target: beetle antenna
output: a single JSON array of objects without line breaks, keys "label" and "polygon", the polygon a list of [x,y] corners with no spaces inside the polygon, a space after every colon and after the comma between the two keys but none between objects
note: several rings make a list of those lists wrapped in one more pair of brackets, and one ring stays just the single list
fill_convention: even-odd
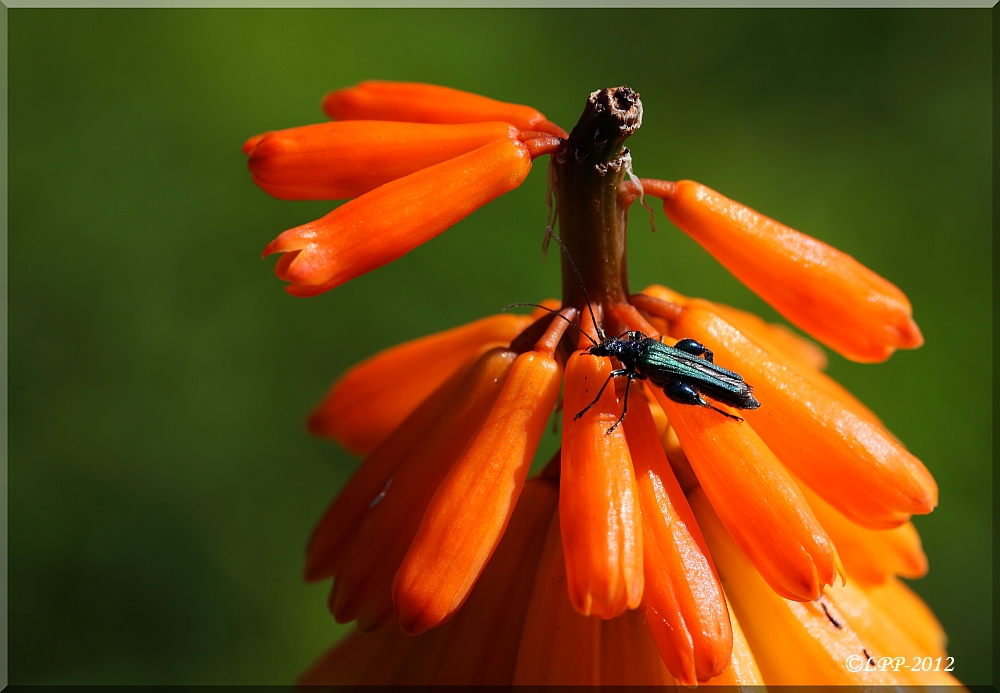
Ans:
[{"label": "beetle antenna", "polygon": [[543,260],[547,255],[547,253],[551,234],[555,226],[558,212],[558,200],[555,194],[556,177],[555,168],[549,165],[547,175],[547,190],[546,201],[548,210],[542,248],[543,252]]},{"label": "beetle antenna", "polygon": [[597,322],[582,276],[574,262],[561,238],[550,227],[546,229],[546,237],[555,239],[566,257],[572,269],[578,280],[585,297],[590,315],[597,334],[602,342],[606,339],[605,334]]},{"label": "beetle antenna", "polygon": [[528,306],[543,309],[564,320],[576,329],[596,346],[600,345],[577,324],[564,316],[559,312],[539,304],[529,303],[515,303],[506,306],[501,310],[506,311],[512,308]]}]

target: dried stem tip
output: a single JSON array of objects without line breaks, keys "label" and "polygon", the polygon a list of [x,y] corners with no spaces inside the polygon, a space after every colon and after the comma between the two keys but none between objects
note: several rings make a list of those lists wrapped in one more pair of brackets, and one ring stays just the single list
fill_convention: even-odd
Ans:
[{"label": "dried stem tip", "polygon": [[604,161],[618,154],[618,150],[623,142],[641,126],[642,118],[642,106],[638,93],[627,86],[621,86],[591,92],[583,114],[569,137],[570,146],[576,150],[575,154],[577,159],[592,153],[597,160]]}]

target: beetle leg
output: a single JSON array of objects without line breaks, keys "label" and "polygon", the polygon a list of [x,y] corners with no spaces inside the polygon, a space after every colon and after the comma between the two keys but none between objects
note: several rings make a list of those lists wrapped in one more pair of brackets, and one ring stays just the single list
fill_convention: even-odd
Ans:
[{"label": "beetle leg", "polygon": [[708,362],[713,363],[714,353],[709,349],[700,343],[693,339],[685,338],[678,341],[673,347],[696,356],[703,356]]},{"label": "beetle leg", "polygon": [[594,400],[576,415],[573,420],[575,421],[579,419],[591,408],[598,402],[609,382],[614,378],[629,374],[629,369],[619,369],[611,372],[597,394]]},{"label": "beetle leg", "polygon": [[698,393],[694,388],[680,381],[671,381],[663,388],[666,395],[672,400],[681,404],[700,406],[708,406],[708,404]]},{"label": "beetle leg", "polygon": [[739,421],[743,421],[742,418],[728,413],[710,404],[691,386],[679,381],[674,381],[669,383],[664,387],[664,391],[670,399],[678,403],[704,407],[712,409],[721,414],[729,418]]},{"label": "beetle leg", "polygon": [[623,400],[623,410],[621,416],[613,426],[607,430],[606,434],[610,435],[623,421],[627,412],[627,405],[629,389],[632,379],[639,374],[635,374],[629,373],[626,383]]}]

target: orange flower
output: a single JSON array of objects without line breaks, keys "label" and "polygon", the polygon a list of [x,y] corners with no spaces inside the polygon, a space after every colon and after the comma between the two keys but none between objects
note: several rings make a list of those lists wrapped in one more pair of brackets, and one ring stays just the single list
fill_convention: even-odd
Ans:
[{"label": "orange flower", "polygon": [[873,606],[881,611],[883,615],[893,618],[923,651],[928,655],[935,658],[945,656],[947,640],[946,634],[935,616],[923,601],[904,583],[896,578],[890,578],[881,584],[870,586],[862,586]]},{"label": "orange flower", "polygon": [[[935,480],[866,406],[822,372],[828,360],[819,345],[743,311],[655,286],[638,295],[628,292],[624,236],[628,205],[642,193],[662,198],[667,215],[797,326],[852,359],[876,362],[922,341],[901,290],[841,253],[694,183],[635,179],[624,141],[642,122],[642,102],[628,87],[595,91],[570,135],[534,109],[426,84],[366,82],[327,94],[323,107],[336,122],[258,135],[245,144],[255,181],[274,195],[291,199],[356,197],[324,218],[281,234],[264,252],[283,252],[275,270],[295,296],[315,295],[397,258],[523,181],[536,157],[552,153],[549,178],[563,238],[563,303],[548,301],[529,316],[497,315],[385,350],[353,368],[336,382],[309,419],[309,429],[367,457],[319,522],[308,548],[306,579],[335,578],[328,603],[337,621],[358,621],[359,631],[324,656],[301,680],[308,684],[396,684],[766,685],[778,684],[925,685],[957,683],[943,671],[921,675],[868,664],[880,656],[943,656],[944,634],[928,609],[896,579],[926,573],[927,563],[909,516],[930,511],[938,501]],[[526,478],[543,431],[563,388],[561,450],[537,478]]]},{"label": "orange flower", "polygon": [[[881,657],[903,652],[895,647],[906,644],[898,635],[905,623],[898,616],[877,612],[865,602],[861,593],[846,586],[828,587],[818,600],[805,603],[785,600],[769,588],[735,544],[715,514],[705,495],[697,489],[689,497],[718,566],[727,595],[730,599],[764,679],[767,685],[881,685],[958,683],[953,679],[936,674],[914,677],[877,664]],[[877,666],[866,666],[871,657]]]},{"label": "orange flower", "polygon": [[320,219],[283,232],[266,247],[263,254],[284,253],[274,268],[277,277],[290,283],[285,290],[298,297],[314,296],[393,261],[434,237],[495,198],[518,187],[530,172],[532,159],[555,151],[567,134],[534,109],[432,85],[369,81],[349,89],[332,92],[324,99],[324,111],[341,121],[268,132],[250,138],[243,146],[254,181],[267,192],[284,199],[353,199]]},{"label": "orange flower", "polygon": [[439,234],[494,198],[519,186],[531,169],[531,156],[527,147],[517,140],[509,138],[495,141],[470,152],[387,183],[343,205],[321,219],[284,232],[265,248],[264,256],[277,252],[286,253],[275,266],[277,277],[292,283],[286,290],[297,296],[314,296],[390,262]]},{"label": "orange flower", "polygon": [[540,439],[558,396],[562,370],[551,354],[532,351],[522,354],[514,361],[497,400],[470,446],[454,463],[429,504],[408,552],[396,574],[393,586],[393,597],[403,633],[417,634],[436,626],[452,616],[465,599],[499,542],[516,504]]},{"label": "orange flower", "polygon": [[348,121],[323,123],[267,133],[251,138],[244,147],[254,182],[271,195],[283,199],[309,199],[332,200],[357,197],[389,182],[503,139],[517,139],[519,131],[508,123],[490,122],[459,125],[439,125],[377,121]]},{"label": "orange flower", "polygon": [[637,476],[639,501],[642,512],[645,589],[643,599],[644,616],[663,660],[683,685],[691,686],[718,676],[728,665],[733,647],[733,636],[725,599],[706,545],[682,490],[675,478],[660,442],[649,408],[642,397],[636,397],[624,425]]},{"label": "orange flower", "polygon": [[478,320],[470,324],[418,339],[387,349],[353,368],[338,379],[307,421],[309,430],[315,434],[336,439],[353,453],[370,454],[424,400],[454,373],[461,369],[467,360],[491,347],[509,344],[530,322],[529,317],[510,314],[501,314]]},{"label": "orange flower", "polygon": [[[494,349],[484,355],[445,404],[439,415],[419,434],[416,441],[396,440],[391,436],[372,456],[378,460],[383,450],[397,461],[393,469],[372,467],[370,477],[376,492],[353,498],[340,497],[342,505],[352,504],[354,518],[334,508],[325,517],[346,536],[348,543],[343,554],[351,559],[335,562],[336,578],[331,596],[331,610],[343,623],[358,618],[365,630],[379,627],[393,611],[389,586],[414,536],[425,508],[453,463],[472,440],[497,398],[516,355],[504,349]],[[317,552],[310,563],[325,563],[330,561],[318,553],[321,545],[314,541],[309,550]],[[410,442],[409,449],[395,455],[396,444]],[[371,459],[363,465],[362,470],[369,466]]]},{"label": "orange flower", "polygon": [[573,417],[591,402],[611,370],[610,360],[578,352],[568,361],[563,416],[563,448],[560,502],[563,542],[566,551],[568,588],[573,605],[582,614],[611,618],[639,605],[643,594],[642,534],[636,486],[630,453],[623,430],[608,431],[618,418],[619,407],[613,389],[606,389],[597,403],[578,421]]},{"label": "orange flower", "polygon": [[911,514],[930,512],[937,503],[937,486],[926,468],[876,422],[857,412],[856,408],[786,367],[719,317],[697,306],[688,306],[671,326],[674,334],[694,338],[711,345],[721,365],[742,373],[755,386],[758,396],[769,405],[746,413],[747,419],[777,457],[822,497],[857,522],[875,528],[889,528],[905,522]]},{"label": "orange flower", "polygon": [[436,85],[368,80],[354,87],[332,91],[323,98],[323,110],[333,120],[394,120],[406,122],[455,124],[500,121],[510,123],[521,129],[538,131],[564,138],[568,135],[563,129],[545,119],[544,115],[531,107],[501,102],[478,95]]},{"label": "orange flower", "polygon": [[559,492],[551,479],[539,478],[527,481],[502,541],[463,608],[447,624],[418,637],[405,636],[401,632],[369,634],[357,631],[321,658],[300,680],[302,685],[417,684],[453,685],[458,684],[509,685],[513,678],[524,621],[545,539],[544,529],[555,512]]},{"label": "orange flower", "polygon": [[809,504],[837,547],[846,571],[851,578],[865,584],[874,585],[881,584],[894,575],[899,575],[908,578],[921,578],[928,572],[928,561],[922,549],[919,535],[910,521],[892,529],[874,530],[859,526],[837,511],[806,486],[802,484],[801,488]]},{"label": "orange flower", "polygon": [[924,342],[919,329],[912,319],[910,302],[898,288],[842,252],[766,217],[693,181],[656,185],[663,182],[642,180],[644,188],[663,199],[665,212],[678,227],[697,241],[737,277],[793,323],[848,358],[863,362],[883,362],[898,348],[917,348]]},{"label": "orange flower", "polygon": [[833,545],[813,515],[792,478],[750,426],[720,417],[710,410],[680,411],[681,406],[656,391],[656,395],[672,424],[702,488],[743,551],[772,588],[786,598],[805,601],[818,598],[824,585],[832,584],[837,572],[837,559]]},{"label": "orange flower", "polygon": [[[528,481],[503,540],[463,608],[446,625],[412,638],[399,633],[371,634],[356,632],[323,656],[299,681],[304,685],[406,684],[410,685],[487,684],[674,685],[678,683],[665,667],[638,610],[611,620],[582,616],[569,603],[556,499],[553,463],[541,477]],[[898,582],[865,591],[847,586],[830,587],[818,601],[806,603],[784,600],[770,590],[729,537],[703,493],[697,489],[689,496],[726,585],[733,632],[733,656],[722,674],[705,682],[710,685],[756,686],[780,684],[873,685],[945,685],[958,683],[945,672],[894,671],[883,652],[906,657],[942,656],[940,628],[921,602]],[[862,666],[870,656],[875,666],[868,672]]]}]

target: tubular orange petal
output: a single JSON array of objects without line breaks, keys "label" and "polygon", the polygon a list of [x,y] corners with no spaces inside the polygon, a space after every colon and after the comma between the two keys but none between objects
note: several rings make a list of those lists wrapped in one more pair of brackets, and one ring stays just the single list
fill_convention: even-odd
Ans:
[{"label": "tubular orange petal", "polygon": [[531,107],[498,101],[478,95],[442,86],[420,83],[367,80],[353,87],[331,91],[324,97],[322,105],[324,112],[333,120],[353,120],[364,119],[449,124],[500,121],[510,123],[523,130],[533,130],[565,138],[568,134],[556,125],[546,120],[544,115]]},{"label": "tubular orange petal", "polygon": [[922,549],[919,534],[911,522],[886,530],[873,530],[859,526],[842,515],[806,486],[802,484],[801,489],[818,519],[836,546],[840,557],[849,576],[866,584],[881,583],[894,574],[910,578],[924,577],[928,568],[928,561]]},{"label": "tubular orange petal", "polygon": [[774,323],[768,323],[756,315],[722,304],[696,299],[689,302],[701,306],[716,313],[767,350],[794,365],[798,371],[822,371],[828,366],[828,359],[822,348],[810,340],[799,336],[787,327]]},{"label": "tubular orange petal", "polygon": [[316,295],[393,261],[444,231],[483,205],[520,185],[531,169],[529,152],[518,140],[502,139],[470,152],[387,183],[339,207],[321,219],[284,232],[268,245],[264,253],[300,251],[294,261],[283,269],[282,278],[293,283],[285,289],[297,296]]},{"label": "tubular orange petal", "polygon": [[459,393],[461,386],[474,365],[471,360],[457,371],[412,413],[359,467],[327,510],[317,525],[308,546],[305,576],[306,581],[316,581],[332,576],[340,563],[344,551],[370,509],[370,504],[380,497],[383,491],[387,491],[397,470],[420,440],[424,437]]},{"label": "tubular orange petal", "polygon": [[658,336],[658,332],[655,327],[646,320],[639,312],[636,307],[628,303],[618,303],[613,305],[610,312],[613,317],[618,320],[620,324],[627,325],[630,330],[637,330],[642,332],[649,336]]},{"label": "tubular orange petal", "polygon": [[558,493],[552,482],[529,479],[504,538],[464,607],[448,625],[417,637],[406,636],[397,630],[388,634],[372,634],[355,631],[322,657],[300,678],[299,685],[360,685],[383,684],[432,685],[465,684],[509,685],[512,679],[525,615],[546,533],[537,531],[540,524],[546,527],[555,511]]},{"label": "tubular orange petal", "polygon": [[503,535],[519,497],[536,449],[560,391],[562,370],[554,358],[535,352],[526,352],[515,360],[494,405],[475,438],[454,464],[428,505],[419,528],[393,582],[393,600],[403,633],[415,635],[437,626],[452,616],[465,600]]},{"label": "tubular orange petal", "polygon": [[441,630],[448,630],[447,640],[431,681],[434,685],[511,685],[524,622],[541,553],[545,543],[547,526],[555,512],[558,499],[558,490],[550,480],[528,479],[501,542],[465,604]]},{"label": "tubular orange petal", "polygon": [[668,422],[668,426],[661,435],[661,444],[675,476],[685,493],[689,493],[698,484],[698,480],[682,447],[674,429]]},{"label": "tubular orange petal", "polygon": [[610,359],[596,357],[584,352],[575,352],[569,359],[566,370],[563,415],[562,455],[559,505],[565,549],[570,600],[581,614],[612,618],[639,605],[643,591],[642,530],[634,472],[624,433],[620,426],[609,434],[608,429],[618,420],[621,405],[616,400],[614,385],[605,389],[599,401],[578,420],[574,417],[591,403],[611,372]]},{"label": "tubular orange petal", "polygon": [[[811,345],[817,349],[816,345],[798,337],[788,329],[776,324],[769,324],[750,314],[727,306],[698,299],[694,299],[688,302],[688,307],[696,307],[715,314],[731,325],[773,357],[777,361],[790,368],[812,384],[818,387],[860,416],[868,418],[879,425],[883,426],[879,417],[845,388],[802,357],[801,353],[802,349],[795,349],[796,341],[801,346]],[[780,336],[779,328],[787,330],[785,337]]]},{"label": "tubular orange petal", "polygon": [[[811,340],[800,336],[786,326],[775,323],[768,323],[755,314],[726,305],[701,299],[690,299],[660,285],[652,285],[637,296],[650,296],[659,300],[675,304],[679,307],[696,304],[718,314],[764,348],[774,354],[780,356],[783,361],[789,362],[801,371],[824,370],[828,364],[828,359],[822,348]],[[847,391],[831,380],[832,386],[841,391]]]},{"label": "tubular orange petal", "polygon": [[728,686],[737,687],[741,693],[752,693],[765,685],[764,681],[745,636],[733,611],[731,603],[727,599],[727,607],[733,635],[733,648],[729,666],[718,676],[704,683],[704,685]]},{"label": "tubular orange petal", "polygon": [[600,680],[601,619],[580,615],[569,600],[566,586],[567,574],[561,537],[559,513],[554,513],[549,524],[524,623],[513,679],[514,685],[598,685]]},{"label": "tubular orange petal", "polygon": [[719,675],[729,662],[732,650],[732,635],[724,596],[693,514],[664,454],[646,403],[641,397],[634,397],[624,423],[627,440],[635,471],[642,517],[645,588],[642,602],[646,620],[664,662],[669,670],[683,685],[691,686]]},{"label": "tubular orange petal", "polygon": [[926,468],[877,423],[858,414],[851,406],[777,361],[721,318],[693,305],[687,308],[673,325],[674,334],[697,339],[714,350],[716,362],[741,374],[755,389],[755,395],[762,405],[760,409],[745,412],[744,416],[784,464],[823,498],[853,521],[872,528],[892,528],[907,520],[910,515],[930,512],[937,503],[937,486]]},{"label": "tubular orange petal", "polygon": [[657,435],[661,437],[666,434],[669,424],[665,413],[662,408],[652,395],[647,392],[643,387],[642,393],[654,422],[657,433]]},{"label": "tubular orange petal", "polygon": [[879,609],[884,616],[893,620],[902,628],[921,649],[922,655],[936,658],[946,656],[947,637],[941,625],[931,610],[907,585],[897,578],[891,577],[880,585],[862,586],[873,606]]},{"label": "tubular orange petal", "polygon": [[549,344],[539,349],[539,343],[556,337],[554,331],[558,323],[564,321],[556,319],[554,312],[562,312],[564,317],[577,313],[576,309],[569,308],[564,311],[557,311],[549,312],[536,308],[530,316],[533,321],[511,342],[511,349],[519,353],[534,350],[548,351]]},{"label": "tubular orange petal", "polygon": [[852,671],[847,665],[848,657],[864,657],[866,645],[846,621],[837,620],[836,610],[827,602],[801,602],[786,600],[772,590],[750,563],[728,533],[701,489],[697,489],[688,497],[716,562],[725,590],[767,685],[893,685],[906,682],[890,672],[877,671]]},{"label": "tubular orange petal", "polygon": [[312,433],[335,439],[354,454],[366,454],[372,451],[414,411],[416,407],[471,358],[490,346],[507,345],[531,322],[530,317],[505,313],[488,317],[454,328],[396,345],[380,352],[351,368],[333,384],[327,394],[308,419],[307,426]]},{"label": "tubular orange petal", "polygon": [[267,132],[260,133],[247,139],[240,149],[245,154],[249,155],[259,142],[273,131],[265,131]]},{"label": "tubular orange petal", "polygon": [[579,311],[572,307],[568,307],[558,312],[562,319],[556,320],[554,315],[549,325],[545,330],[540,338],[535,342],[534,351],[551,357],[554,355],[562,338],[572,321],[577,315]]},{"label": "tubular orange petal", "polygon": [[[552,311],[559,311],[561,308],[561,301],[553,298],[547,298],[540,301],[539,305],[549,309]],[[536,320],[548,314],[548,311],[535,307],[530,314],[531,319]]]},{"label": "tubular orange petal", "polygon": [[671,221],[700,244],[732,273],[791,322],[821,342],[850,359],[862,362],[883,362],[898,348],[916,349],[924,342],[920,331],[911,316],[911,306],[905,295],[895,286],[848,255],[779,223],[692,181],[679,181],[673,194],[664,197],[664,209]]},{"label": "tubular orange petal", "polygon": [[879,661],[883,656],[891,660],[883,665],[900,674],[911,685],[931,686],[954,685],[959,683],[953,676],[943,670],[948,662],[939,663],[935,672],[932,660],[927,667],[915,666],[914,659],[923,659],[924,651],[901,627],[873,606],[863,591],[852,583],[829,587],[826,595],[870,648],[869,652]]},{"label": "tubular orange petal", "polygon": [[523,136],[520,138],[528,149],[532,159],[538,158],[540,156],[556,153],[564,145],[564,140],[559,137],[546,136],[534,138],[524,138]]},{"label": "tubular orange petal", "polygon": [[628,611],[616,618],[604,621],[601,625],[601,686],[676,686],[677,682],[668,670],[663,661],[641,611],[637,609]]},{"label": "tubular orange petal", "polygon": [[656,309],[663,306],[644,305],[646,295],[675,304],[676,308],[670,310],[672,321],[680,317],[680,306],[701,308],[719,316],[781,362],[812,383],[821,388],[858,414],[882,425],[880,418],[838,383],[820,371],[827,365],[826,356],[820,347],[779,324],[767,323],[753,314],[728,306],[699,299],[689,299],[661,286],[654,285],[646,289],[644,294],[635,295],[629,298],[643,308]]},{"label": "tubular orange petal", "polygon": [[662,285],[654,285],[645,288],[642,293],[666,302],[675,304],[681,308],[691,299],[669,288]]},{"label": "tubular orange petal", "polygon": [[703,489],[736,542],[771,587],[785,598],[803,601],[816,599],[824,587],[836,578],[837,566],[835,549],[790,475],[747,422],[735,422],[710,409],[679,404],[668,399],[658,387],[654,392],[664,408]]},{"label": "tubular orange petal", "polygon": [[[782,324],[761,321],[776,350],[788,355],[799,364],[821,371],[825,370],[829,364],[829,360],[823,348],[811,340],[801,336],[789,328]],[[753,314],[733,308],[728,309],[747,319],[761,319]]]},{"label": "tubular orange petal", "polygon": [[333,200],[357,197],[386,183],[474,150],[497,140],[518,138],[518,130],[508,123],[492,122],[451,125],[442,125],[380,121],[348,121],[323,123],[271,132],[261,136],[249,154],[248,166],[257,185],[275,197],[291,200]]},{"label": "tubular orange petal", "polygon": [[331,610],[340,623],[357,619],[363,631],[379,627],[392,612],[391,582],[416,532],[428,502],[454,462],[477,433],[499,393],[515,356],[513,352],[497,349],[484,355],[466,378],[443,412],[401,463],[382,492],[369,503],[343,555],[350,557],[339,566],[330,600]]}]

